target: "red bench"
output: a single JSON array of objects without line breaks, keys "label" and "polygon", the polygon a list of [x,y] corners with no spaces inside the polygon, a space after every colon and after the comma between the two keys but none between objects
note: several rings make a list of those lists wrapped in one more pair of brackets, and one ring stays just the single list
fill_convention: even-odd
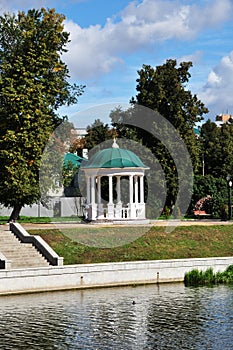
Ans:
[{"label": "red bench", "polygon": [[201,210],[194,210],[193,212],[194,216],[201,217],[205,217],[210,216],[212,215],[205,212],[207,211]]}]

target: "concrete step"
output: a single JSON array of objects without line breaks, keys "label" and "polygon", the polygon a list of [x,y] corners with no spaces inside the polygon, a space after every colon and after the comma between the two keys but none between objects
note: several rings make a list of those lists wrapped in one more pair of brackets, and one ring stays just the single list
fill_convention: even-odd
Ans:
[{"label": "concrete step", "polygon": [[26,249],[30,250],[31,249],[35,249],[35,248],[32,244],[28,243],[12,242],[0,242],[0,246],[6,248],[6,249],[10,249],[12,246],[12,249],[17,249],[20,245],[20,249]]},{"label": "concrete step", "polygon": [[3,253],[6,258],[11,261],[11,268],[25,268],[34,267],[49,266],[48,262],[37,250],[32,244],[25,243],[21,243],[17,238],[12,232],[8,230],[4,231],[0,229],[0,252]]},{"label": "concrete step", "polygon": [[4,242],[3,243],[8,241],[11,242],[20,242],[16,237],[12,235],[13,236],[7,235],[3,236],[0,236],[0,242]]},{"label": "concrete step", "polygon": [[32,256],[34,257],[26,256],[19,256],[17,257],[13,256],[13,257],[4,255],[11,261],[12,268],[19,267],[34,267],[39,266],[37,267],[44,266],[49,266],[48,262],[42,257],[38,257]]},{"label": "concrete step", "polygon": [[16,252],[20,249],[20,251],[23,252],[36,252],[37,254],[38,250],[37,252],[36,248],[29,244],[20,246],[20,248],[19,248],[17,244],[17,246],[12,244],[1,244],[0,242],[0,247],[1,251]]},{"label": "concrete step", "polygon": [[25,248],[27,249],[29,248],[30,249],[35,247],[31,244],[29,243],[12,242],[0,242],[1,247],[5,247],[8,248],[13,247],[13,248],[15,247],[16,248],[20,246],[21,248]]},{"label": "concrete step", "polygon": [[20,261],[22,260],[17,261],[13,260],[15,261],[12,261],[11,266],[12,269],[21,268],[39,267],[48,267],[48,263],[47,262],[29,261]]},{"label": "concrete step", "polygon": [[13,234],[9,231],[4,231],[4,232],[3,234],[0,230],[0,242],[10,241],[11,242],[20,242],[18,238]]},{"label": "concrete step", "polygon": [[[34,257],[36,258],[37,256],[42,257],[44,257],[38,252],[39,253],[32,251],[20,251],[20,256],[27,257]],[[16,257],[16,259],[19,255],[19,251],[11,251],[5,250],[1,248],[1,253],[3,253],[7,258],[9,257],[11,258]]]},{"label": "concrete step", "polygon": [[[13,255],[18,256],[19,254],[19,249],[17,250],[10,249],[0,248],[1,249],[0,251],[5,255]],[[33,250],[20,249],[20,254],[23,255],[37,256],[39,253],[41,257],[42,255],[40,253]]]},{"label": "concrete step", "polygon": [[14,257],[14,262],[30,262],[41,263],[48,262],[42,257],[27,257],[23,256],[25,257]]},{"label": "concrete step", "polygon": [[2,252],[3,250],[5,251],[14,253],[15,252],[17,253],[19,250],[19,248],[22,253],[24,252],[26,253],[29,252],[27,253],[33,252],[38,254],[39,253],[35,248],[31,247],[21,247],[5,246],[1,246],[0,248]]}]

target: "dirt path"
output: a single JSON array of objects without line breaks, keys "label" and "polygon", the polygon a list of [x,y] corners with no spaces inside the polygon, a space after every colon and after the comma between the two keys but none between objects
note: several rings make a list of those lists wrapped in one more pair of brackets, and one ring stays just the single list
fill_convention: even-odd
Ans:
[{"label": "dirt path", "polygon": [[[206,225],[204,226],[221,225],[233,225],[233,221],[225,221],[205,219],[199,220],[186,220],[182,221],[172,220],[166,221],[168,220],[153,220],[148,224],[142,226],[149,226],[147,227],[155,226],[169,227],[177,226],[175,227],[182,226],[195,226],[195,225],[199,226]],[[48,223],[44,224],[40,223],[20,223],[26,230],[33,229],[62,229],[66,228],[85,227],[93,227],[94,224],[97,227],[104,227],[112,225],[107,223],[90,224],[84,223],[66,222],[68,223]],[[6,230],[10,227],[7,225],[1,225],[1,230]],[[133,226],[131,225],[113,225],[119,227],[128,226]]]}]

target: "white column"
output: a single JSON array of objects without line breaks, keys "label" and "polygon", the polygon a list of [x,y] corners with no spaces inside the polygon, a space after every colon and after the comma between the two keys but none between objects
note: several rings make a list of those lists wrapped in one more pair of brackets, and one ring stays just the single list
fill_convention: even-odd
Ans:
[{"label": "white column", "polygon": [[135,203],[138,204],[138,177],[137,174],[134,178],[134,187],[135,199]]},{"label": "white column", "polygon": [[114,218],[114,211],[113,194],[113,176],[111,175],[109,175],[109,201],[107,205],[107,210],[108,210],[107,214],[107,218],[111,220],[112,219]]},{"label": "white column", "polygon": [[130,204],[134,203],[133,202],[133,188],[134,190],[133,181],[133,175],[130,175],[129,178],[129,190]]},{"label": "white column", "polygon": [[118,219],[122,219],[122,210],[121,193],[121,176],[118,175],[117,178],[117,202],[115,210],[115,218]]},{"label": "white column", "polygon": [[140,176],[140,203],[143,204],[144,202],[144,176]]},{"label": "white column", "polygon": [[101,204],[101,176],[98,176],[97,179],[97,203],[100,204]]},{"label": "white column", "polygon": [[117,176],[117,203],[120,203],[121,201],[121,186],[120,179],[121,181],[121,176]]},{"label": "white column", "polygon": [[87,176],[86,179],[86,185],[87,199],[87,204],[90,204],[90,176]]},{"label": "white column", "polygon": [[132,219],[136,219],[136,209],[134,201],[134,177],[133,175],[129,175],[129,193],[130,201],[128,207],[129,209],[128,218]]},{"label": "white column", "polygon": [[109,177],[109,204],[113,204],[113,179],[111,174]]},{"label": "white column", "polygon": [[96,186],[95,181],[95,176],[91,176],[91,203],[94,204],[95,204],[95,184]]},{"label": "white column", "polygon": [[101,176],[98,176],[97,179],[97,219],[104,219],[104,215],[103,204],[101,200]]}]

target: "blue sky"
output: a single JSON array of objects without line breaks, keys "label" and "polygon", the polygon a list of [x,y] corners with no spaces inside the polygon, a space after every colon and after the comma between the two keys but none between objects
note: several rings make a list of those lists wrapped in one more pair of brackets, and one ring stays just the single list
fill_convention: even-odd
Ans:
[{"label": "blue sky", "polygon": [[127,104],[136,91],[137,70],[144,64],[149,64],[154,67],[164,63],[166,59],[173,58],[179,62],[189,60],[193,61],[193,67],[190,71],[192,76],[189,83],[188,88],[200,98],[209,109],[208,118],[214,119],[216,114],[229,112],[233,114],[233,99],[232,95],[233,77],[233,0],[202,0],[196,1],[174,0],[140,0],[136,1],[120,0],[33,0],[0,0],[0,14],[5,11],[14,12],[23,9],[44,7],[54,7],[59,12],[66,16],[65,29],[70,32],[71,41],[68,53],[63,57],[69,67],[72,82],[80,83],[86,85],[85,93],[80,98],[78,104],[69,108],[63,108],[61,112],[69,115],[76,123],[77,127],[84,127],[98,117],[106,122],[108,113],[115,106]]}]

